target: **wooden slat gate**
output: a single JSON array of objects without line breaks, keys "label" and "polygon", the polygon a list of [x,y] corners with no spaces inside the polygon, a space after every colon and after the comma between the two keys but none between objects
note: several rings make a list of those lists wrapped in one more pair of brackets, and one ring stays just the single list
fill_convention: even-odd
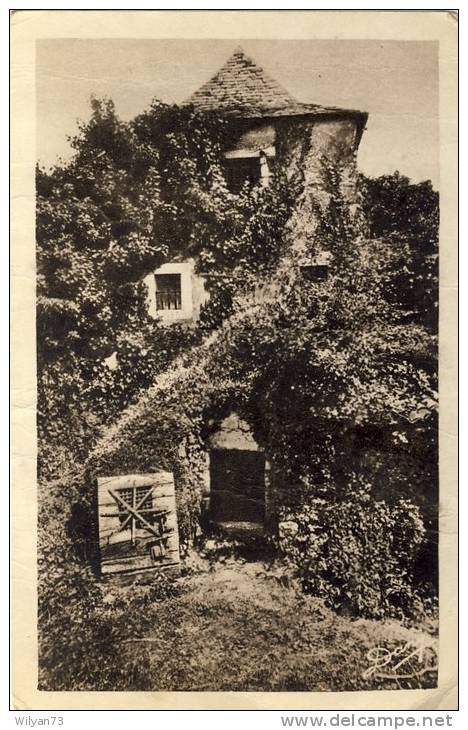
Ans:
[{"label": "wooden slat gate", "polygon": [[99,539],[102,574],[124,573],[171,568],[178,571],[179,563],[179,550],[174,481],[172,473],[167,472],[159,472],[151,474],[145,474],[104,477],[98,478]]}]

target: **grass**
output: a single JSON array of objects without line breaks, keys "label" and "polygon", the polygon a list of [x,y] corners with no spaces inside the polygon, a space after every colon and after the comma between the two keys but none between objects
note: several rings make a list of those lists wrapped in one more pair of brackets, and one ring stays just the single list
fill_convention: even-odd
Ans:
[{"label": "grass", "polygon": [[[234,550],[231,541],[206,541],[200,553],[193,552],[184,562],[183,575],[175,582],[144,573],[139,579],[97,579],[90,570],[85,537],[79,531],[81,522],[64,519],[63,502],[79,502],[82,479],[80,475],[43,486],[41,497],[39,556],[40,638],[39,689],[46,691],[139,691],[331,691],[377,689],[424,688],[436,686],[437,641],[435,624],[429,621],[412,628],[397,621],[355,620],[326,608],[321,600],[303,594],[265,551],[263,561],[253,560],[259,553],[256,543],[251,551]],[[391,655],[393,666],[400,651],[417,653],[396,672],[384,670],[371,675],[369,652]]]},{"label": "grass", "polygon": [[[260,563],[240,563],[234,560],[214,566],[198,559],[196,569],[179,581],[180,593],[146,606],[143,632],[136,629],[132,620],[133,632],[118,636],[120,669],[115,689],[138,690],[219,691],[332,691],[436,686],[436,640],[432,633],[403,626],[395,621],[351,620],[324,607],[321,601],[304,595],[293,586],[285,586],[282,575]],[[400,670],[387,672],[391,676],[365,676],[370,666],[369,651],[400,649],[407,646],[406,655],[419,648],[419,653],[408,661]],[[109,608],[120,603],[125,592],[134,590],[129,586],[106,584],[104,601]],[[398,679],[391,675],[412,674],[410,678]],[[90,679],[89,689],[98,689]]]}]

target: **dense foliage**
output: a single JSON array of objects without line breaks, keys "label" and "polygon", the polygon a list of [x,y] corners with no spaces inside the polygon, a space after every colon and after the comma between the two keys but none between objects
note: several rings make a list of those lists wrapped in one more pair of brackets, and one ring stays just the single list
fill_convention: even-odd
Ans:
[{"label": "dense foliage", "polygon": [[[332,248],[334,254],[326,280],[311,280],[291,259],[271,277],[269,293],[254,307],[248,298],[220,328],[214,340],[190,352],[189,357],[161,388],[157,383],[102,441],[97,455],[101,468],[148,468],[153,461],[176,463],[174,434],[180,439],[194,433],[203,435],[205,424],[216,420],[234,407],[251,425],[257,439],[273,460],[276,477],[285,485],[282,501],[296,507],[318,497],[346,503],[354,482],[365,477],[370,486],[368,513],[379,509],[379,500],[386,499],[389,517],[381,523],[381,531],[396,525],[392,517],[402,497],[422,508],[430,534],[416,542],[425,551],[425,574],[435,576],[436,544],[433,540],[437,482],[435,411],[436,402],[435,343],[431,332],[416,322],[408,322],[383,294],[394,276],[393,245],[383,248],[380,241],[369,239],[366,221],[351,217],[339,186],[339,174],[330,174],[330,203],[320,215],[310,247],[311,256],[321,247]],[[352,605],[354,609],[368,614],[391,609],[382,582],[371,606]],[[388,543],[374,537],[382,566],[386,563]],[[401,589],[402,607],[411,603],[402,596],[412,581],[406,576]],[[195,529],[186,513],[180,515],[189,532]]]},{"label": "dense foliage", "polygon": [[[297,511],[283,510],[281,528],[280,547],[300,578],[305,590],[326,600],[327,604],[340,612],[376,618],[387,616],[403,617],[421,610],[424,604],[418,596],[418,582],[415,570],[425,532],[418,508],[411,501],[399,500],[392,504],[374,499],[364,490],[354,485],[354,489],[345,500],[314,499]],[[420,593],[427,596],[427,586],[419,586]]]},{"label": "dense foliage", "polygon": [[[42,444],[66,452],[60,464],[71,454],[82,458],[103,424],[107,423],[162,371],[176,354],[196,341],[199,334],[181,326],[168,329],[148,316],[143,276],[177,255],[196,256],[200,270],[217,275],[210,279],[213,295],[201,322],[203,329],[215,327],[230,311],[232,302],[221,282],[230,276],[232,290],[240,280],[244,286],[261,271],[270,272],[278,259],[283,244],[282,231],[291,203],[287,186],[279,185],[268,190],[241,191],[237,196],[227,190],[221,163],[221,149],[229,130],[223,120],[157,103],[129,124],[118,120],[112,102],[93,101],[90,122],[81,126],[72,143],[76,153],[72,160],[48,172],[37,169],[38,351],[39,387],[38,427]],[[108,368],[108,357],[116,358],[118,368]],[[43,463],[45,475],[52,467]]]},{"label": "dense foliage", "polygon": [[[226,121],[157,103],[129,124],[120,123],[111,104],[94,102],[92,118],[73,141],[77,156],[49,173],[38,170],[38,241],[39,427],[42,473],[61,475],[68,460],[85,461],[93,447],[89,467],[104,472],[169,468],[175,472],[181,545],[187,545],[197,532],[200,510],[200,452],[212,425],[234,408],[251,426],[258,442],[269,455],[284,503],[298,515],[307,503],[333,532],[334,541],[316,540],[309,527],[302,532],[307,550],[292,553],[306,584],[336,607],[346,591],[353,612],[379,616],[410,610],[413,564],[403,563],[425,550],[426,575],[436,579],[437,442],[435,313],[437,198],[429,184],[412,185],[399,175],[361,181],[361,209],[353,215],[341,186],[342,170],[323,159],[323,183],[329,196],[322,206],[299,174],[290,186],[279,167],[272,187],[247,189],[233,196],[224,182],[220,153],[230,132]],[[181,255],[195,257],[199,270],[207,274],[212,296],[197,328],[165,327],[147,315],[142,277],[164,261]],[[47,560],[40,565],[45,593],[42,621],[44,635],[58,631],[46,605],[69,558],[46,527],[41,532]],[[311,232],[301,255],[312,260],[323,251],[332,253],[324,278],[303,267],[292,246],[299,230]],[[375,561],[376,584],[347,585],[345,574],[352,562],[364,570]],[[71,630],[78,628],[80,604],[91,618],[97,616],[86,591],[69,617]],[[84,504],[89,516],[93,480],[82,478],[86,495],[66,497]],[[365,546],[353,538],[349,553],[342,552],[346,536],[359,530],[368,541]],[[366,498],[352,500],[353,485],[366,481]],[[408,543],[397,542],[401,521],[406,520]],[[50,669],[57,660],[50,644],[44,663]],[[69,590],[76,593],[79,580],[71,570]],[[64,601],[55,607],[57,617],[68,611]],[[110,369],[105,359],[115,354],[117,367]],[[84,647],[94,638],[77,633]],[[325,567],[314,579],[315,560]],[[53,508],[70,512],[58,499]],[[395,581],[389,589],[387,567]],[[331,526],[339,511],[340,525]],[[400,220],[398,205],[406,212]]]},{"label": "dense foliage", "polygon": [[362,204],[372,238],[383,240],[393,248],[394,262],[392,282],[386,291],[386,295],[394,306],[400,309],[407,320],[419,322],[435,333],[438,328],[438,253],[439,197],[429,180],[413,185],[409,179],[396,172],[377,178],[361,178]]}]

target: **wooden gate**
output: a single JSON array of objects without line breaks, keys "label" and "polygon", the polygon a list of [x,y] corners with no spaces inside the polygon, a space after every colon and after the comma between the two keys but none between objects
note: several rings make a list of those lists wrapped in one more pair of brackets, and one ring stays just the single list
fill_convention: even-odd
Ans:
[{"label": "wooden gate", "polygon": [[168,472],[158,472],[153,474],[130,475],[98,478],[99,539],[102,574],[124,573],[171,568],[178,570],[179,562],[179,551],[174,482],[173,475]]}]

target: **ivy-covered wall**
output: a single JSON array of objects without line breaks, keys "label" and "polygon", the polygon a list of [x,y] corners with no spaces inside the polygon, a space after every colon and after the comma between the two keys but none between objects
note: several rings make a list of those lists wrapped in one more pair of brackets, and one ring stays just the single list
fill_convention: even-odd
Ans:
[{"label": "ivy-covered wall", "polygon": [[330,200],[329,168],[340,168],[340,187],[344,198],[351,207],[357,202],[357,172],[356,159],[359,140],[357,122],[352,119],[320,120],[315,118],[303,119],[290,118],[281,122],[278,126],[277,137],[278,162],[285,175],[288,182],[297,192],[294,208],[288,226],[292,245],[297,251],[304,252],[312,239],[319,218],[318,211],[325,211]]},{"label": "ivy-covered wall", "polygon": [[[291,118],[276,123],[277,179],[287,185],[294,200],[283,234],[283,252],[274,270],[265,275],[260,272],[251,280],[235,288],[231,313],[202,344],[185,353],[179,362],[162,375],[137,404],[129,409],[99,444],[93,458],[96,470],[112,473],[167,468],[175,473],[181,542],[187,545],[196,535],[203,506],[207,504],[207,453],[213,431],[232,410],[246,418],[261,449],[266,452],[271,463],[268,478],[269,515],[279,512],[282,505],[297,505],[309,498],[310,487],[304,486],[303,477],[290,469],[291,456],[281,434],[291,428],[290,422],[297,420],[298,428],[307,428],[301,411],[303,404],[289,397],[289,413],[280,414],[285,406],[284,393],[270,394],[267,409],[262,412],[261,404],[252,402],[252,384],[263,367],[261,349],[252,349],[250,338],[258,339],[257,327],[261,330],[265,322],[275,330],[273,338],[278,338],[278,323],[272,325],[271,312],[283,302],[287,326],[291,296],[300,298],[309,285],[301,278],[298,263],[305,256],[313,256],[321,246],[333,250],[334,235],[339,247],[342,230],[329,235],[326,226],[338,196],[352,219],[352,207],[357,201],[356,176],[357,126],[352,119],[326,120]],[[300,447],[317,454],[322,474],[331,470],[328,461],[332,457],[338,473],[339,448],[343,440],[343,424],[336,427],[334,453],[331,457],[329,427],[300,435]],[[301,389],[301,380],[306,373],[290,372],[291,387]],[[330,285],[325,283],[321,287],[324,297]],[[260,337],[268,341],[269,333],[267,328]]]},{"label": "ivy-covered wall", "polygon": [[[165,470],[174,472],[181,546],[184,551],[203,529],[202,511],[207,501],[207,447],[217,427],[233,411],[248,424],[259,448],[268,456],[268,512],[295,516],[316,546],[315,558],[323,565],[324,533],[315,544],[316,528],[339,512],[351,520],[337,531],[331,560],[340,599],[349,586],[349,564],[362,577],[376,548],[383,569],[400,513],[411,507],[415,538],[412,555],[420,552],[425,539],[418,506],[434,529],[437,483],[436,340],[425,319],[414,317],[415,298],[402,298],[395,262],[407,262],[407,249],[388,223],[401,218],[398,206],[385,218],[373,207],[374,221],[363,215],[355,186],[357,134],[352,120],[292,118],[275,122],[277,165],[271,186],[230,193],[223,176],[222,155],[229,143],[225,120],[206,118],[189,110],[156,105],[128,125],[118,122],[112,109],[99,107],[77,143],[79,153],[70,168],[39,177],[40,287],[47,294],[40,321],[40,418],[42,474],[55,476],[64,521],[82,508],[74,502],[77,491],[85,506],[91,505],[96,476]],[[194,258],[197,272],[206,272],[211,297],[194,329],[145,320],[141,279],[166,261]],[[300,266],[325,250],[331,254],[325,278],[306,277]],[[424,187],[407,208],[410,222],[421,201],[435,209]],[[71,493],[59,455],[72,458],[75,489]],[[116,351],[118,366],[110,372],[95,360]],[[82,210],[93,210],[97,216],[84,239]],[[343,564],[348,528],[355,531],[355,548]],[[363,525],[369,523],[369,541],[351,519],[359,508]],[[434,292],[421,277],[429,302],[434,305]],[[66,332],[60,312],[64,305],[70,313]],[[385,186],[390,201],[399,178]],[[383,575],[378,596],[385,596],[387,576]],[[431,235],[436,238],[436,215],[431,216]],[[46,528],[39,539],[46,545],[50,539]],[[378,525],[371,522],[374,512],[383,515]],[[419,239],[428,227],[421,216]],[[380,231],[371,239],[369,222]],[[434,567],[420,573],[435,576]],[[117,290],[127,298],[113,298]]]}]

